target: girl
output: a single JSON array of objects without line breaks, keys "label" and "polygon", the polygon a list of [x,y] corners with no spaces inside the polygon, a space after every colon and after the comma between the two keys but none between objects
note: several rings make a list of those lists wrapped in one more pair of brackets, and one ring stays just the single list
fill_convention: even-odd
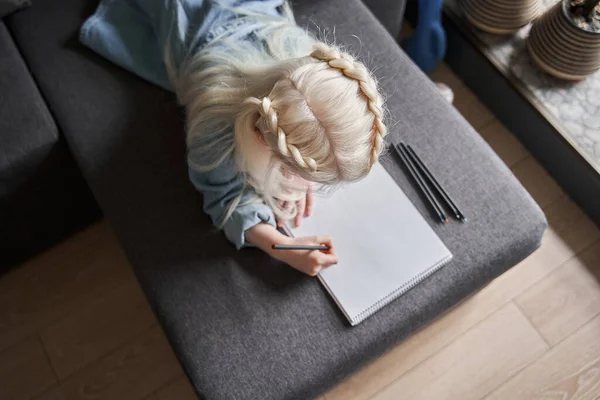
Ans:
[{"label": "girl", "polygon": [[[381,153],[386,129],[383,120],[383,103],[375,80],[364,65],[347,53],[318,41],[296,25],[290,7],[282,0],[104,0],[82,27],[81,38],[83,43],[112,61],[148,80],[176,93],[179,101],[186,108],[189,176],[195,187],[203,194],[205,211],[238,248],[252,244],[306,274],[315,275],[322,269],[337,263],[332,241],[328,236],[289,238],[278,231],[276,227],[291,219],[296,226],[311,212],[313,186],[324,188],[358,180],[367,175]],[[327,244],[331,251],[271,251],[273,243],[294,244]]]}]

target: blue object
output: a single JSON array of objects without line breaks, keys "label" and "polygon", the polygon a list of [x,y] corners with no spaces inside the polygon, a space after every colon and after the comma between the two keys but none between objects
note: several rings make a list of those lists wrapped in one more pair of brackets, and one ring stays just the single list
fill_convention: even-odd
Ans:
[{"label": "blue object", "polygon": [[94,14],[85,21],[80,32],[80,39],[82,43],[112,62],[167,90],[173,90],[163,61],[166,46],[168,46],[176,69],[189,57],[194,55],[215,38],[227,32],[230,39],[245,40],[251,32],[261,25],[259,18],[240,18],[238,14],[239,9],[249,14],[279,16],[277,9],[285,2],[282,0],[102,0]]},{"label": "blue object", "polygon": [[446,35],[441,23],[441,19],[443,0],[418,0],[419,13],[417,26],[413,35],[403,42],[404,49],[414,62],[426,73],[432,72],[440,61],[444,58],[446,51]]}]

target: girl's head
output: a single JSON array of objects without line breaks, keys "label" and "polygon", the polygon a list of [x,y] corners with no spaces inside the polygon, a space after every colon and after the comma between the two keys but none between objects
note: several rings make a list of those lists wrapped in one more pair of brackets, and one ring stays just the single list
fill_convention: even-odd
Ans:
[{"label": "girl's head", "polygon": [[[290,179],[283,179],[285,171],[306,181],[329,185],[359,180],[367,174],[380,155],[387,130],[383,122],[383,103],[375,81],[365,66],[348,54],[319,42],[311,54],[282,66],[287,72],[272,85],[271,89],[263,98],[250,96],[243,100],[235,122],[237,163],[263,196],[284,200],[293,200],[303,189],[290,184]],[[266,143],[266,151],[261,151],[256,140]]]},{"label": "girl's head", "polygon": [[[383,102],[375,80],[365,66],[343,51],[316,41],[289,21],[271,24],[262,34],[264,46],[225,41],[200,53],[181,68],[178,79],[174,81],[179,100],[187,107],[188,135],[188,147],[202,147],[206,152],[207,165],[197,167],[208,170],[215,168],[227,156],[233,154],[240,170],[246,175],[247,181],[281,218],[289,218],[295,215],[295,208],[284,210],[278,206],[282,201],[291,202],[301,197],[305,188],[297,183],[307,181],[329,186],[358,180],[366,176],[380,155],[387,130],[383,122]],[[227,130],[231,129],[232,121],[235,134],[232,141],[228,141]]]},{"label": "girl's head", "polygon": [[[261,98],[250,96],[244,100],[240,112],[235,121],[236,137],[241,150],[255,128],[270,149],[273,157],[289,171],[307,180],[325,184],[334,184],[345,181],[354,181],[365,176],[380,154],[386,130],[383,120],[382,99],[378,92],[376,83],[364,65],[356,61],[348,54],[319,43],[310,56],[296,61],[299,65],[281,79],[277,80],[268,94]],[[240,158],[244,159],[246,155],[241,151]]]}]

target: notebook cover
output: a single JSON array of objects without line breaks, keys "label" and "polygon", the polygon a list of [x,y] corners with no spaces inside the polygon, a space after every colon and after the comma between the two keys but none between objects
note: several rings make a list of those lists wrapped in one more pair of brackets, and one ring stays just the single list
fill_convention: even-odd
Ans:
[{"label": "notebook cover", "polygon": [[313,213],[309,218],[304,219],[300,227],[291,229],[291,234],[296,237],[325,234],[332,236],[339,263],[321,271],[318,277],[353,326],[359,323],[409,290],[452,259],[452,255],[438,236],[393,179],[380,164],[375,164],[368,176],[361,181],[341,188],[328,197],[317,197]]}]

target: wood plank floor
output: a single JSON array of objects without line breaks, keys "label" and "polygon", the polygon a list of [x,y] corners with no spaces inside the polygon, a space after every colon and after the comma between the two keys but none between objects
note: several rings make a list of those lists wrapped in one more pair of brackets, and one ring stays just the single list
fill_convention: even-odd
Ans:
[{"label": "wood plank floor", "polygon": [[[600,231],[568,197],[519,142],[443,64],[433,75],[433,80],[447,82],[455,91],[457,108],[507,164],[544,209],[550,224],[542,245],[533,255],[449,312],[322,396],[321,400],[453,399],[460,400],[475,399],[496,400],[545,399],[600,400]],[[192,388],[184,376],[130,270],[123,252],[106,222],[100,222],[23,265],[0,277],[0,400],[75,400],[102,399],[121,400],[186,400],[195,398]]]}]

